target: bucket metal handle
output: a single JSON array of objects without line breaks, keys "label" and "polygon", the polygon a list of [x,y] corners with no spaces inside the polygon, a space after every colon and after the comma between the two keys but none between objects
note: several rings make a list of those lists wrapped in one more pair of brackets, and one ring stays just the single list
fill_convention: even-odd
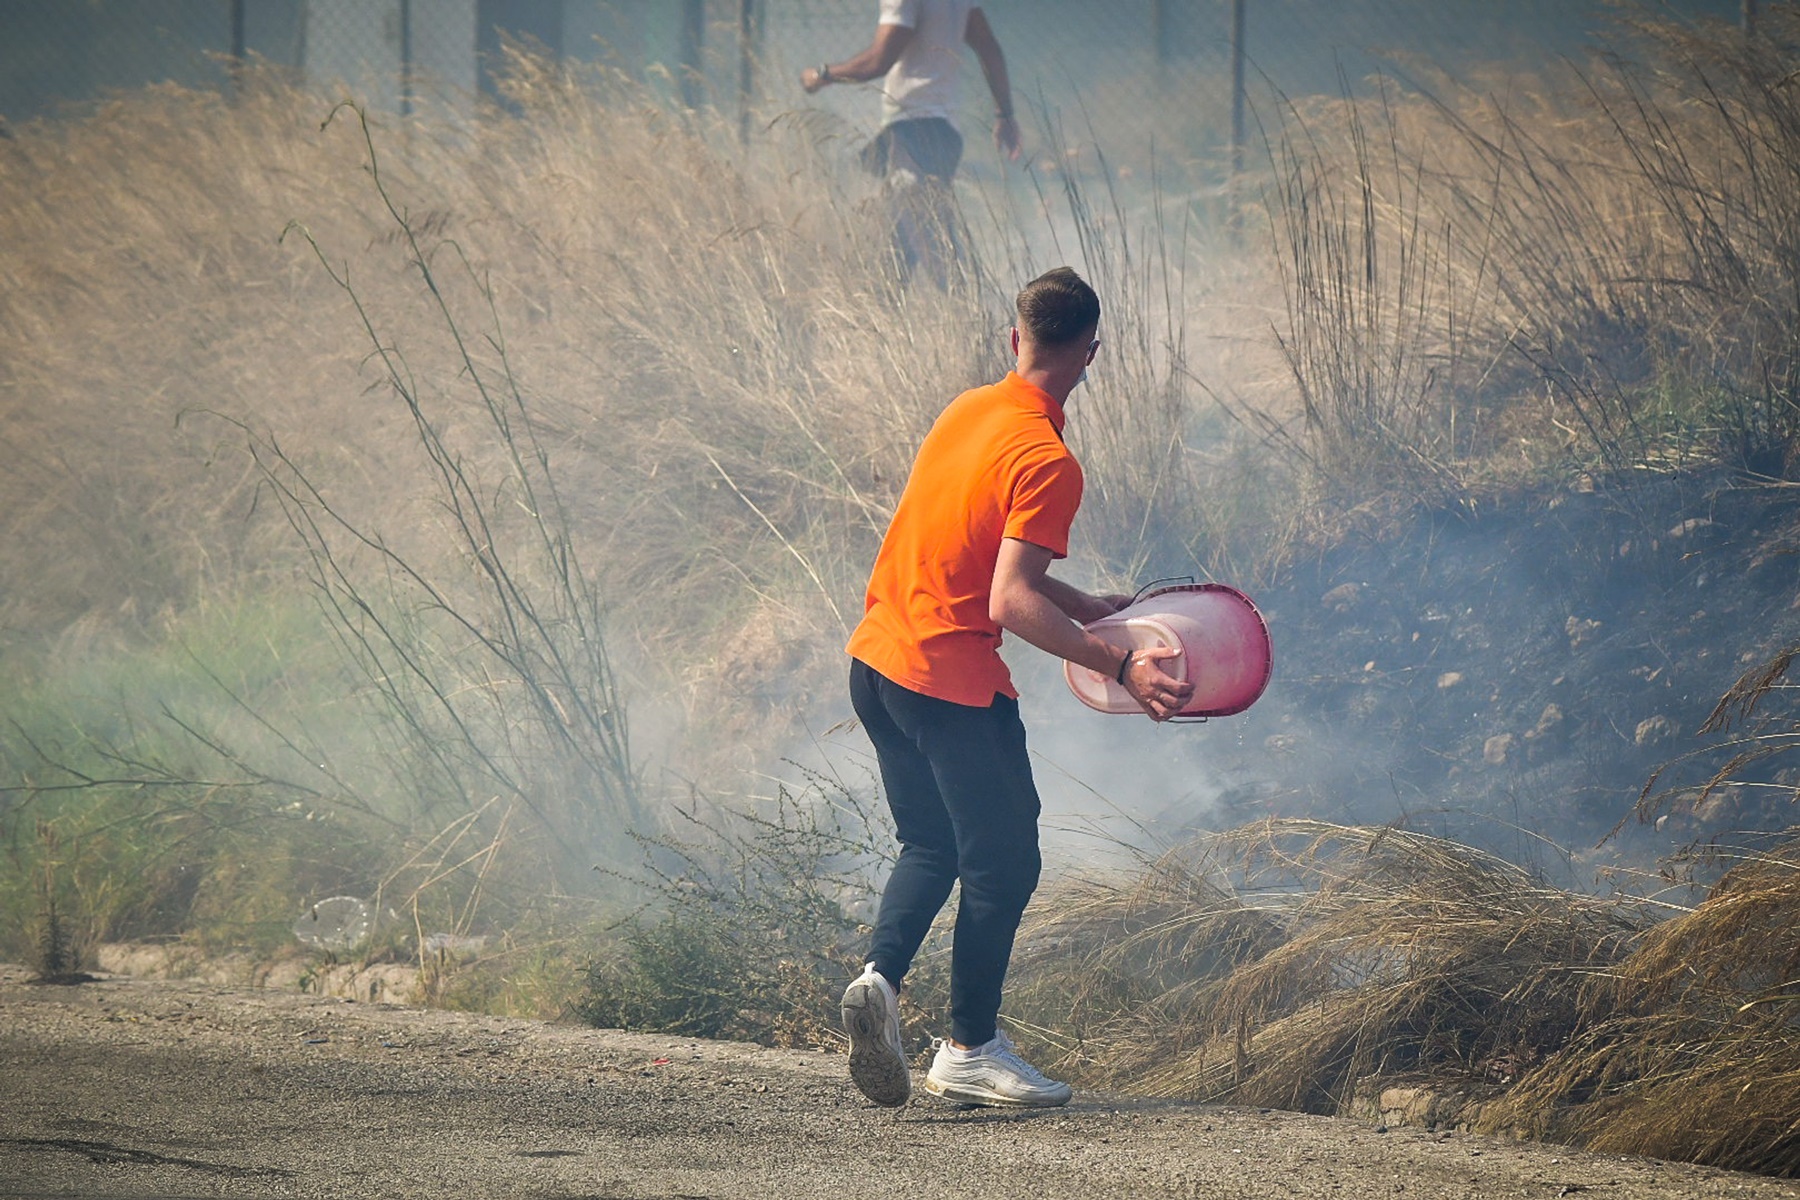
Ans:
[{"label": "bucket metal handle", "polygon": [[1133,597],[1133,603],[1139,601],[1147,594],[1164,585],[1186,584],[1190,585],[1197,582],[1194,576],[1188,575],[1187,576],[1165,577],[1155,579],[1139,588]]}]

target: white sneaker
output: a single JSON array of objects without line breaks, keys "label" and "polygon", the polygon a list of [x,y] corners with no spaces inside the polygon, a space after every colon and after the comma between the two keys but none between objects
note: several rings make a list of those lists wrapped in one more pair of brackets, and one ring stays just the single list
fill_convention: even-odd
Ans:
[{"label": "white sneaker", "polygon": [[947,1041],[940,1042],[924,1084],[925,1091],[947,1100],[972,1105],[1055,1107],[1068,1103],[1073,1093],[1068,1084],[1049,1079],[1019,1056],[1007,1035],[998,1032],[993,1040],[970,1053],[957,1052]]},{"label": "white sneaker", "polygon": [[852,1081],[867,1098],[879,1105],[894,1107],[903,1105],[910,1099],[912,1087],[898,1016],[897,996],[891,984],[869,963],[863,974],[849,985],[841,1001],[842,1020],[850,1039],[849,1069]]}]

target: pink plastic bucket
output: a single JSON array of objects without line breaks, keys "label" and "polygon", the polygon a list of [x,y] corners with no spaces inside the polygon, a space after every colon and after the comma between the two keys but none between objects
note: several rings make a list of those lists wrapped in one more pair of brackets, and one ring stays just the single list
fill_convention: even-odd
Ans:
[{"label": "pink plastic bucket", "polygon": [[[1189,584],[1163,588],[1150,593],[1116,613],[1086,625],[1087,630],[1122,651],[1171,646],[1182,653],[1160,661],[1165,672],[1195,684],[1194,694],[1178,717],[1198,718],[1233,715],[1246,709],[1264,692],[1272,673],[1272,646],[1265,622],[1254,604],[1243,593],[1221,584]],[[1140,705],[1109,676],[1065,662],[1065,679],[1077,698],[1093,709],[1112,714],[1142,713]]]}]

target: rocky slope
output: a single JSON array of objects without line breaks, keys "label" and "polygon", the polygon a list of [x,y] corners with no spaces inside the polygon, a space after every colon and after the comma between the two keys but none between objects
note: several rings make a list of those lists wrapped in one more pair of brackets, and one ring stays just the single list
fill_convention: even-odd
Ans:
[{"label": "rocky slope", "polygon": [[1646,782],[1671,761],[1658,786],[1702,780],[1729,755],[1724,735],[1700,732],[1721,697],[1747,671],[1799,640],[1800,489],[1741,485],[1719,476],[1664,476],[1599,487],[1585,477],[1571,489],[1501,498],[1474,510],[1424,514],[1397,536],[1355,536],[1298,568],[1290,585],[1260,599],[1277,645],[1278,677],[1238,746],[1217,738],[1208,752],[1236,776],[1221,819],[1305,813],[1355,821],[1399,821],[1478,843],[1573,885],[1605,884],[1608,868],[1640,868],[1684,843],[1746,829],[1782,828],[1791,822],[1800,758],[1770,757],[1741,778],[1775,787],[1727,787],[1699,807],[1679,802],[1651,826],[1627,819]]}]

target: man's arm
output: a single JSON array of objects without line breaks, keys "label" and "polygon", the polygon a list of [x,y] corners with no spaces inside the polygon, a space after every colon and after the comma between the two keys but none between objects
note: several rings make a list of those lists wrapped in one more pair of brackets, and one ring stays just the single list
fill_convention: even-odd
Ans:
[{"label": "man's arm", "polygon": [[976,6],[969,14],[964,39],[977,56],[996,106],[994,137],[996,146],[1014,160],[1020,156],[1020,135],[1013,108],[1009,77],[1003,52],[982,9]]},{"label": "man's arm", "polygon": [[1076,622],[1084,624],[1110,615],[1130,602],[1130,597],[1116,594],[1095,596],[1053,577],[1046,572],[1039,581],[1040,588],[1063,613]]},{"label": "man's arm", "polygon": [[872,44],[852,58],[840,64],[825,63],[816,68],[809,67],[801,72],[800,81],[805,92],[815,93],[828,83],[841,82],[865,82],[883,77],[898,60],[914,34],[912,27],[890,24],[878,24]]},{"label": "man's arm", "polygon": [[[1011,537],[1002,539],[990,596],[990,618],[1003,628],[1048,653],[1116,679],[1123,656],[1121,652],[1076,624],[1055,597],[1074,593],[1096,603],[1100,601],[1046,575],[1053,555],[1049,549]],[[1133,653],[1124,682],[1127,691],[1154,720],[1162,721],[1178,712],[1192,694],[1192,684],[1172,678],[1157,663],[1181,652],[1169,646]]]}]

